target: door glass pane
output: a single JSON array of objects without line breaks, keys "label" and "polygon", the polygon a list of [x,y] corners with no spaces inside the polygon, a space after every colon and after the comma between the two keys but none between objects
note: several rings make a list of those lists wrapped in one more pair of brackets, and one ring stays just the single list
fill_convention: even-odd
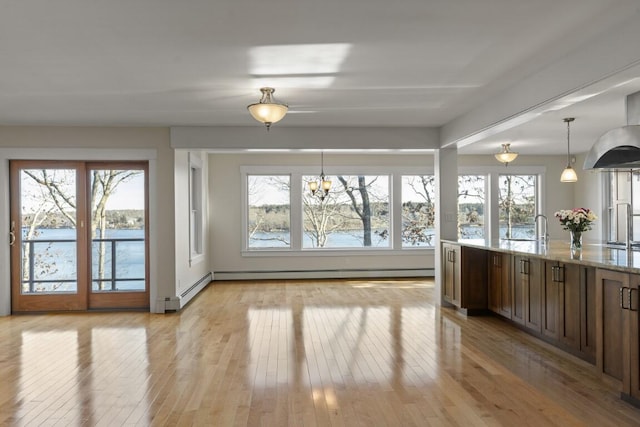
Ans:
[{"label": "door glass pane", "polygon": [[143,170],[101,170],[95,169],[90,171],[91,235],[92,257],[91,266],[92,292],[145,291],[146,287],[145,224],[145,182]]},{"label": "door glass pane", "polygon": [[20,203],[22,232],[21,281],[21,294],[70,293],[77,293],[76,208],[76,171],[72,169],[22,169],[20,173]]}]

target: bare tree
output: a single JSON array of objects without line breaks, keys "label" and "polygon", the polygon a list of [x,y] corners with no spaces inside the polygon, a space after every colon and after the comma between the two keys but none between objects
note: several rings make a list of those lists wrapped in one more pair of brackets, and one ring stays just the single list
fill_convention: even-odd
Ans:
[{"label": "bare tree", "polygon": [[533,223],[533,219],[535,214],[535,175],[501,175],[500,189],[499,194],[500,220],[506,224],[505,238],[513,238],[513,225],[519,224]]},{"label": "bare tree", "polygon": [[340,196],[335,190],[328,196],[323,199],[312,195],[306,191],[303,194],[304,228],[305,233],[312,239],[312,246],[320,248],[325,247],[329,236],[336,231],[345,228],[345,223],[344,219],[340,214]]},{"label": "bare tree", "polygon": [[434,203],[435,191],[434,185],[435,177],[432,175],[418,175],[416,176],[407,176],[405,181],[415,195],[419,197],[420,201],[408,201],[403,203],[403,217],[402,240],[410,243],[414,245],[421,243],[432,244],[433,234],[427,234],[428,230],[433,229],[435,222],[435,201]]}]

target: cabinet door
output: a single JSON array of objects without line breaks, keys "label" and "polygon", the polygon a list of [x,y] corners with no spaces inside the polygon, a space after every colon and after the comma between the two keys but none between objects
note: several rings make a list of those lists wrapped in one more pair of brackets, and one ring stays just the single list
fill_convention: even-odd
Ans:
[{"label": "cabinet door", "polygon": [[559,339],[560,301],[560,286],[562,285],[564,269],[556,262],[549,261],[545,263],[545,279],[543,285],[542,323],[542,333],[546,336],[555,340]]},{"label": "cabinet door", "polygon": [[510,268],[511,255],[497,252],[492,252],[490,256],[489,269],[489,305],[491,310],[505,317],[511,319],[511,312],[512,298],[510,278],[511,266]]},{"label": "cabinet door", "polygon": [[597,269],[596,276],[596,365],[599,371],[614,378],[622,381],[624,376],[623,343],[624,314],[626,310],[622,308],[624,293],[629,287],[629,275],[625,273],[601,269]]},{"label": "cabinet door", "polygon": [[527,287],[525,290],[525,308],[524,312],[525,318],[525,325],[527,328],[539,333],[542,329],[542,321],[541,317],[542,309],[542,293],[543,271],[543,264],[542,260],[535,258],[530,258],[528,268],[528,278]]},{"label": "cabinet door", "polygon": [[512,292],[510,268],[511,255],[507,254],[501,254],[500,283],[500,301],[499,314],[510,319],[512,318]]},{"label": "cabinet door", "polygon": [[447,244],[443,244],[442,250],[443,260],[442,258],[443,268],[443,299],[451,303],[453,302],[454,294],[454,265],[450,262],[451,257],[450,253],[451,249],[451,246]]},{"label": "cabinet door", "polygon": [[580,323],[581,333],[580,346],[580,350],[584,355],[586,360],[591,363],[595,364],[596,350],[596,298],[595,283],[596,269],[593,267],[581,267],[580,284],[581,289],[580,296],[581,300],[580,304],[581,308]]},{"label": "cabinet door", "polygon": [[469,247],[461,247],[460,259],[459,266],[461,270],[460,282],[461,284],[461,308],[466,309],[468,315],[478,314],[484,312],[487,308],[488,291],[487,287],[488,273],[487,269],[488,263],[488,251],[481,249]]},{"label": "cabinet door", "polygon": [[460,254],[460,247],[455,245],[443,244],[443,262],[444,266],[443,271],[443,299],[459,307],[461,300],[461,285]]},{"label": "cabinet door", "polygon": [[500,305],[501,279],[501,253],[491,252],[489,256],[489,281],[488,285],[489,289],[489,299],[488,304],[491,311],[498,313]]},{"label": "cabinet door", "polygon": [[622,295],[628,300],[623,305],[628,308],[625,312],[627,322],[623,341],[628,348],[624,351],[628,355],[629,379],[629,387],[624,386],[624,391],[637,400],[640,400],[640,316],[639,312],[640,308],[640,276],[631,274],[628,292]]},{"label": "cabinet door", "polygon": [[558,309],[559,319],[559,338],[565,345],[579,351],[581,343],[581,266],[577,264],[562,264],[561,266],[564,270],[564,280],[559,284],[560,298],[559,311]]},{"label": "cabinet door", "polygon": [[530,261],[528,257],[517,255],[514,258],[514,277],[512,289],[513,302],[512,305],[512,320],[517,323],[524,325],[526,316],[525,312],[527,303],[527,295],[529,286],[530,274]]}]

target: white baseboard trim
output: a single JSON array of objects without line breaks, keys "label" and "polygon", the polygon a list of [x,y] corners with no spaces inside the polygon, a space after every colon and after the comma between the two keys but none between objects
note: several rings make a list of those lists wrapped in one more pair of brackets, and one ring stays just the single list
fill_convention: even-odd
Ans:
[{"label": "white baseboard trim", "polygon": [[213,281],[213,274],[209,272],[185,290],[178,296],[165,299],[165,311],[177,311],[183,308],[203,289],[211,282]]},{"label": "white baseboard trim", "polygon": [[314,279],[337,278],[372,278],[417,277],[433,277],[435,272],[434,268],[427,268],[423,269],[382,269],[378,270],[364,269],[338,270],[298,270],[276,271],[216,271],[214,281],[227,280],[249,280],[272,279]]}]

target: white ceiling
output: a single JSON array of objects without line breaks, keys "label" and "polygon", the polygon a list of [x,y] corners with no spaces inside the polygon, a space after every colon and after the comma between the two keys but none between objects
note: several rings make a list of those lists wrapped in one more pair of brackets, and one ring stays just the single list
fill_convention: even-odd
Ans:
[{"label": "white ceiling", "polygon": [[[489,103],[493,96],[575,49],[638,10],[636,0],[323,0],[101,0],[4,0],[0,17],[0,125],[166,126],[183,125],[226,126],[259,126],[246,111],[246,105],[258,101],[260,85],[274,86],[276,99],[290,104],[290,113],[277,126],[394,126],[441,127],[470,110]],[[572,129],[572,145],[576,152],[586,151],[601,132],[624,123],[624,96],[640,89],[640,70],[627,70],[626,74],[609,78],[604,93],[561,110],[543,114],[523,125],[461,149],[462,153],[494,153],[502,142],[512,142],[515,152],[564,154],[566,137],[563,117],[576,116]]]}]

